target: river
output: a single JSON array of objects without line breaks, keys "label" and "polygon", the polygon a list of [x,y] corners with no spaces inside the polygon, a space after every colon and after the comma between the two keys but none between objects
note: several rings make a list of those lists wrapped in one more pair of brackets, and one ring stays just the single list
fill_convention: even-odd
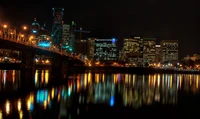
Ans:
[{"label": "river", "polygon": [[68,74],[68,78],[63,81],[62,85],[52,86],[54,85],[48,86],[50,74],[48,70],[37,70],[35,74],[35,78],[30,85],[34,85],[35,89],[26,93],[20,93],[21,95],[8,96],[8,97],[3,95],[13,95],[13,92],[17,92],[22,87],[22,83],[20,81],[20,71],[12,70],[0,70],[0,81],[1,79],[0,88],[0,119],[42,119],[46,118],[57,119],[97,118],[136,118],[134,117],[143,118],[177,118],[198,115],[200,103],[200,75],[194,74],[152,74],[148,75],[128,74],[122,74],[88,73],[80,73],[82,74],[74,73]]}]

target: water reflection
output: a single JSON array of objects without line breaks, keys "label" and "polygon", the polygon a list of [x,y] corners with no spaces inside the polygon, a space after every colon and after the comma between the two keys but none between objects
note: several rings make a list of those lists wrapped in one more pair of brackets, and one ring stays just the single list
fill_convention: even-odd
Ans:
[{"label": "water reflection", "polygon": [[16,91],[20,86],[20,71],[18,70],[0,70],[0,82],[1,80],[0,85],[0,90],[1,92],[8,91]]},{"label": "water reflection", "polygon": [[35,87],[37,87],[46,86],[49,82],[49,77],[50,73],[49,75],[49,70],[36,70],[35,73],[35,80],[34,78]]},{"label": "water reflection", "polygon": [[165,74],[159,75],[161,74],[147,75],[125,74],[115,74],[109,75],[101,74],[93,74],[89,73],[87,74],[81,74],[74,76],[73,80],[70,80],[68,84],[70,92],[75,92],[81,95],[86,92],[88,96],[84,97],[87,103],[104,103],[108,104],[113,105],[116,95],[121,96],[122,100],[122,104],[125,106],[131,106],[137,108],[143,105],[149,105],[154,103],[171,104],[176,104],[178,99],[177,100],[179,90],[183,91],[188,92],[198,93],[199,89],[199,75],[179,74]]},{"label": "water reflection", "polygon": [[[79,115],[85,112],[83,110],[87,111],[88,109],[87,105],[105,105],[113,107],[130,107],[136,109],[141,108],[146,105],[162,104],[166,104],[175,105],[179,104],[178,95],[179,93],[184,92],[189,94],[198,95],[200,89],[199,86],[199,79],[200,75],[172,74],[159,74],[147,75],[125,74],[118,74],[87,73],[83,74],[76,74],[72,75],[68,81],[68,84],[63,86],[57,87],[53,87],[50,89],[39,90],[31,93],[25,97],[20,98],[15,100],[6,100],[0,107],[0,118],[15,117],[20,119],[31,118],[33,119],[49,117],[54,118],[65,117],[72,118],[74,114]],[[45,77],[44,80],[45,83]]]},{"label": "water reflection", "polygon": [[[22,85],[20,70],[0,70],[0,93],[4,93],[13,92],[20,90],[24,85]],[[31,82],[29,86],[29,87],[33,87],[31,86],[33,85],[37,88],[43,87],[48,85],[49,84],[50,76],[49,70],[36,70],[35,72],[35,76],[34,81],[32,80],[26,79],[30,81],[28,82]]]}]

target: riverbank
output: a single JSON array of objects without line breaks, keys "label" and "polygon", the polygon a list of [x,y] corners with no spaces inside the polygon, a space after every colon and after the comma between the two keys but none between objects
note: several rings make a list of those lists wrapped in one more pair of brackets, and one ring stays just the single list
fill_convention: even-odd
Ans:
[{"label": "riverbank", "polygon": [[162,73],[175,74],[173,73],[180,74],[200,74],[200,71],[194,70],[181,70],[171,69],[157,68],[141,67],[120,67],[104,66],[105,67],[97,66],[90,67],[88,66],[78,66],[71,68],[70,72],[71,71],[76,72],[94,72],[111,73],[127,73],[144,74],[149,74],[158,73]]}]

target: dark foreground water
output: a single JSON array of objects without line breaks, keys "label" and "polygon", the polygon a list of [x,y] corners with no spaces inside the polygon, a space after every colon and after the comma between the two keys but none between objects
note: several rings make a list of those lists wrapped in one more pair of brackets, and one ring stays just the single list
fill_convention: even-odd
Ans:
[{"label": "dark foreground water", "polygon": [[[75,119],[79,118],[86,119],[90,118],[94,119],[99,118],[119,118],[123,119],[128,118],[143,118],[147,119],[156,118],[199,118],[200,106],[200,75],[180,74],[156,74],[148,75],[126,74],[116,74],[87,73],[83,74],[69,74],[67,83],[60,86],[45,88],[25,94],[26,95],[9,99],[5,99],[0,97],[0,119],[41,119]],[[11,92],[16,91],[20,88],[20,80],[16,71],[14,75],[12,71],[1,71],[0,77],[1,79],[0,88],[4,93],[7,91]],[[49,80],[49,75],[48,71],[44,71],[39,74],[36,71],[36,76],[33,82],[36,87],[45,87]]]}]

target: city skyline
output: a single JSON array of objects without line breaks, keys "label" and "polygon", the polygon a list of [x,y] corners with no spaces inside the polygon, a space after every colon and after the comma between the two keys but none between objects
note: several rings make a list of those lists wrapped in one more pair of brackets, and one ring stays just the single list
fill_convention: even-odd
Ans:
[{"label": "city skyline", "polygon": [[[65,9],[64,14],[64,21],[67,23],[71,23],[71,21],[74,21],[78,24],[76,25],[84,28],[82,29],[90,30],[91,32],[90,36],[99,38],[104,37],[110,38],[115,37],[118,39],[119,43],[123,41],[124,38],[134,35],[144,37],[155,37],[158,41],[165,40],[179,40],[179,45],[180,57],[183,57],[187,55],[191,55],[196,53],[199,54],[198,49],[198,44],[199,42],[194,39],[198,39],[197,30],[197,23],[195,22],[195,18],[198,17],[194,12],[195,8],[195,4],[187,2],[182,4],[181,3],[181,7],[178,2],[173,2],[167,1],[164,6],[159,2],[153,1],[144,3],[135,1],[126,1],[128,2],[118,3],[116,2],[113,6],[110,1],[106,3],[103,1],[94,3],[90,1],[80,2],[74,1],[73,4],[70,0],[69,5],[61,5],[60,1],[54,4],[48,2],[44,7],[44,4],[22,4],[18,5],[13,2],[13,4],[9,4],[8,5],[9,1],[2,3],[1,8],[4,12],[3,16],[12,24],[16,23],[16,26],[23,24],[31,24],[35,16],[40,24],[46,23],[51,26],[52,24],[52,7],[62,7]],[[18,20],[13,18],[19,17],[21,18]]]}]

